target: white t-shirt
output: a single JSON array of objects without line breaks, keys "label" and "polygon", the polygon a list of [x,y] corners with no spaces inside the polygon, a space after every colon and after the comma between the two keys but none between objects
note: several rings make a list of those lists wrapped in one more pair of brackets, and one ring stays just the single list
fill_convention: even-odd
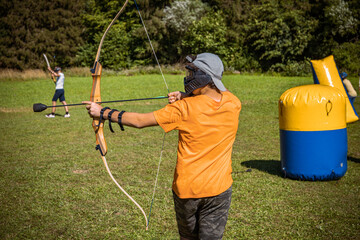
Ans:
[{"label": "white t-shirt", "polygon": [[65,77],[63,73],[59,73],[60,76],[56,78],[56,89],[64,89],[64,83]]}]

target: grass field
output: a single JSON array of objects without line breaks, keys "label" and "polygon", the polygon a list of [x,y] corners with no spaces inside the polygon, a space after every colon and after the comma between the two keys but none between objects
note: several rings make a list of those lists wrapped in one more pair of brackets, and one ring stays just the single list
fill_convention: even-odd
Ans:
[{"label": "grass field", "polygon": [[[95,149],[95,138],[90,119],[84,107],[74,107],[70,109],[71,119],[63,118],[64,108],[58,108],[56,119],[48,119],[43,116],[51,110],[40,113],[32,113],[32,103],[50,104],[55,85],[49,80],[35,80],[0,81],[0,128],[1,132],[0,183],[0,239],[178,239],[171,188],[174,167],[176,162],[177,132],[171,132],[167,134],[149,230],[145,232],[145,222],[139,210],[116,187],[106,172],[99,154]],[[311,182],[291,180],[283,177],[280,170],[280,151],[277,102],[283,92],[292,87],[312,83],[312,78],[227,75],[223,77],[225,85],[241,99],[243,105],[238,132],[233,151],[233,198],[224,239],[360,239],[360,121],[348,125],[348,172],[340,180]],[[105,135],[109,150],[107,157],[109,166],[118,182],[137,200],[148,214],[162,141],[163,131],[158,127],[139,130],[127,127],[123,133],[114,123],[115,135],[105,125]],[[102,82],[102,101],[109,100],[157,96],[167,94],[161,76],[157,75],[103,77]],[[67,77],[65,86],[67,103],[75,103],[89,99],[92,79],[84,77]],[[120,110],[146,112],[160,108],[166,104],[166,100],[149,101],[107,105]],[[182,89],[182,75],[166,75],[170,91]],[[360,114],[360,99],[356,100],[356,109]],[[357,87],[357,79],[353,78],[353,84]]]}]

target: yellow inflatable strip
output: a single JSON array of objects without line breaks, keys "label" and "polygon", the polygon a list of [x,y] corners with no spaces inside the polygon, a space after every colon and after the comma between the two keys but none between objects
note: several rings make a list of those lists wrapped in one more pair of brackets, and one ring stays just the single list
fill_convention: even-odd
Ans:
[{"label": "yellow inflatable strip", "polygon": [[334,59],[333,54],[323,59],[317,60],[311,60],[313,70],[314,78],[315,83],[319,83],[319,84],[333,87],[339,89],[341,93],[345,96],[346,106],[346,122],[349,123],[359,120],[359,118],[353,106],[350,102],[348,96],[344,87],[337,68]]}]

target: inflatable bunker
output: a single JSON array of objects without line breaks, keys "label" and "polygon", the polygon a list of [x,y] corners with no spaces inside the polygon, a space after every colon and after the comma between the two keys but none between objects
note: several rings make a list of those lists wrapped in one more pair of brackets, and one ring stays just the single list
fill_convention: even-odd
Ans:
[{"label": "inflatable bunker", "polygon": [[347,168],[347,134],[345,112],[345,98],[341,91],[336,88],[318,84],[300,86],[289,89],[282,94],[279,100],[279,118],[280,136],[281,166],[285,177],[301,180],[333,180],[338,179],[345,175]]}]

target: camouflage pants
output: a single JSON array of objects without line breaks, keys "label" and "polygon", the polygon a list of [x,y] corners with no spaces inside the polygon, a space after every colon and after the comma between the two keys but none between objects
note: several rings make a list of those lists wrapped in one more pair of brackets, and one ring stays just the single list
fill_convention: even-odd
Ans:
[{"label": "camouflage pants", "polygon": [[180,236],[185,238],[192,239],[217,240],[222,238],[226,223],[231,202],[232,186],[229,189],[217,196],[195,199],[180,199],[173,191],[174,204],[176,213],[176,217]]}]

